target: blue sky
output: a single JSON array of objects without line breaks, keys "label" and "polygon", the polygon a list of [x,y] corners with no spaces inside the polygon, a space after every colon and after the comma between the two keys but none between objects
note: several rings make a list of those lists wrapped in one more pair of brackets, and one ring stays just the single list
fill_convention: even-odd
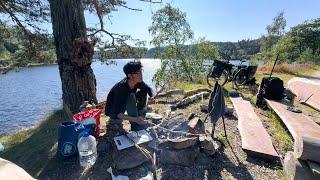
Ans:
[{"label": "blue sky", "polygon": [[[181,11],[187,13],[187,19],[196,37],[205,37],[210,41],[234,41],[251,38],[252,39],[257,38],[266,33],[265,27],[273,22],[271,21],[279,12],[284,11],[284,15],[287,21],[287,29],[310,19],[320,18],[320,0],[172,0],[168,1],[164,0],[162,4],[152,4],[143,2],[136,0],[126,0],[129,7],[142,9],[143,12],[133,11],[123,8],[118,8],[118,11],[111,13],[111,18],[112,24],[106,19],[107,24],[107,29],[112,32],[123,34],[128,34],[136,38],[149,41],[153,38],[148,33],[148,28],[151,24],[152,13],[156,13],[156,10],[164,6],[167,2],[171,2],[174,7],[178,7]],[[97,25],[97,19],[95,16],[86,14],[86,23],[91,26]]]}]

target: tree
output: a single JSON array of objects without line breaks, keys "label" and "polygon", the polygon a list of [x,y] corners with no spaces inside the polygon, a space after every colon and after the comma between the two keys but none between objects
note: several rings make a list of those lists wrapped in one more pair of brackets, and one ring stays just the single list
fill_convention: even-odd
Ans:
[{"label": "tree", "polygon": [[[141,11],[138,9],[134,9],[126,6],[126,2],[122,0],[85,0],[81,1],[73,0],[49,0],[49,4],[44,1],[31,1],[17,0],[13,1],[0,1],[0,13],[8,15],[14,23],[16,23],[23,31],[30,46],[29,51],[30,58],[36,56],[37,50],[34,45],[35,43],[33,36],[36,33],[42,33],[38,23],[49,22],[51,17],[53,31],[54,41],[62,86],[62,98],[65,109],[69,110],[73,113],[77,111],[82,101],[87,100],[92,100],[97,101],[96,96],[96,80],[93,72],[91,66],[94,45],[97,43],[99,49],[118,49],[126,44],[126,40],[131,40],[131,36],[121,35],[107,31],[104,26],[103,17],[119,7],[124,7],[132,10]],[[85,10],[91,13],[96,13],[100,23],[100,27],[96,28],[86,27],[84,15]],[[106,34],[110,39],[105,42],[101,41],[98,35],[102,33]],[[150,0],[141,0],[146,2],[157,3]],[[1,18],[0,23],[4,23]]]},{"label": "tree", "polygon": [[284,17],[284,12],[279,12],[273,19],[273,20],[272,24],[271,24],[266,27],[267,33],[267,35],[262,36],[260,43],[261,43],[261,48],[264,59],[274,59],[271,52],[272,46],[274,46],[278,41],[285,33],[286,21]]},{"label": "tree", "polygon": [[277,14],[276,17],[273,18],[273,20],[272,24],[267,26],[266,29],[268,33],[269,36],[282,36],[285,32],[286,23],[286,19],[284,17],[284,12],[281,12]]},{"label": "tree", "polygon": [[295,43],[299,44],[300,53],[301,53],[308,48],[310,48],[312,52],[313,55],[320,54],[320,18],[310,21],[306,21],[305,23],[297,25],[291,29],[290,34],[292,37]]},{"label": "tree", "polygon": [[[150,31],[154,39],[150,42],[157,47],[166,46],[165,52],[158,55],[162,61],[167,67],[167,65],[172,68],[183,67],[183,75],[185,75],[191,80],[192,77],[183,52],[182,45],[193,38],[193,33],[190,28],[190,26],[186,20],[186,14],[182,12],[178,9],[172,7],[168,3],[165,7],[159,10],[153,15],[152,20],[153,20],[152,24],[149,28],[149,33]],[[181,73],[176,71],[176,73]]]},{"label": "tree", "polygon": [[[91,63],[93,54],[93,44],[90,42],[86,42],[87,37],[86,32],[86,28],[83,5],[76,0],[50,0],[50,6],[53,32],[59,69],[60,76],[62,84],[62,97],[64,106],[72,112],[76,112],[80,104],[85,100],[89,100],[93,99],[96,103],[96,81],[95,76],[91,67]],[[78,50],[75,39],[79,38],[79,46],[84,48],[83,44],[88,44],[89,48]],[[77,62],[82,61],[86,62],[85,65]],[[75,56],[71,56],[74,52]]]},{"label": "tree", "polygon": [[[193,39],[193,33],[186,19],[186,14],[168,4],[163,8],[158,10],[152,17],[152,24],[149,28],[149,31],[153,37],[151,42],[156,48],[155,58],[160,58],[162,63],[161,68],[155,73],[154,79],[159,86],[166,85],[175,80],[184,80],[193,81],[200,74],[203,67],[202,63],[205,57],[213,56],[216,55],[214,46],[202,40],[189,46],[184,45],[187,43],[192,43]],[[201,54],[195,54],[195,52],[203,53]]]}]

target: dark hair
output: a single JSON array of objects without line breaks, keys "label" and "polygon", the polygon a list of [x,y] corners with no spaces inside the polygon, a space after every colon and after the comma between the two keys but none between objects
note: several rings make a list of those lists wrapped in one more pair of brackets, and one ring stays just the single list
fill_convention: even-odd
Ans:
[{"label": "dark hair", "polygon": [[142,67],[142,65],[140,61],[132,61],[128,62],[128,63],[124,65],[123,70],[127,77],[128,74],[133,74],[138,72]]}]

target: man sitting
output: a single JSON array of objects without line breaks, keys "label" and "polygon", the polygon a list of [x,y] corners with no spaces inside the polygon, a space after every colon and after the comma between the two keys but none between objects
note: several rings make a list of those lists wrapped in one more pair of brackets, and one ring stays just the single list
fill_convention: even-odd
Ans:
[{"label": "man sitting", "polygon": [[[136,131],[141,130],[146,128],[148,123],[144,118],[146,111],[147,98],[147,94],[152,98],[153,93],[151,88],[143,82],[142,71],[142,67],[141,62],[137,61],[129,61],[123,68],[124,73],[126,74],[126,78],[125,78],[113,86],[108,95],[105,108],[105,114],[110,117],[110,122],[113,126],[114,130],[118,131],[116,135],[121,134],[122,126],[122,120],[125,119],[130,121],[132,131]],[[124,112],[127,111],[127,114]]]}]

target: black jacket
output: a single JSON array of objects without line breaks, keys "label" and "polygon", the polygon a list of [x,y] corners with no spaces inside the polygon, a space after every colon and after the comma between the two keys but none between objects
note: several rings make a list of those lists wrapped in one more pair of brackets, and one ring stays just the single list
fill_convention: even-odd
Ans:
[{"label": "black jacket", "polygon": [[120,113],[124,113],[126,110],[126,103],[127,99],[131,92],[136,94],[138,89],[143,92],[148,93],[149,96],[152,96],[152,90],[148,85],[143,82],[137,85],[134,89],[130,89],[127,82],[127,78],[125,78],[113,86],[108,95],[105,108],[105,114],[111,118],[114,119],[118,119],[117,115]]}]

